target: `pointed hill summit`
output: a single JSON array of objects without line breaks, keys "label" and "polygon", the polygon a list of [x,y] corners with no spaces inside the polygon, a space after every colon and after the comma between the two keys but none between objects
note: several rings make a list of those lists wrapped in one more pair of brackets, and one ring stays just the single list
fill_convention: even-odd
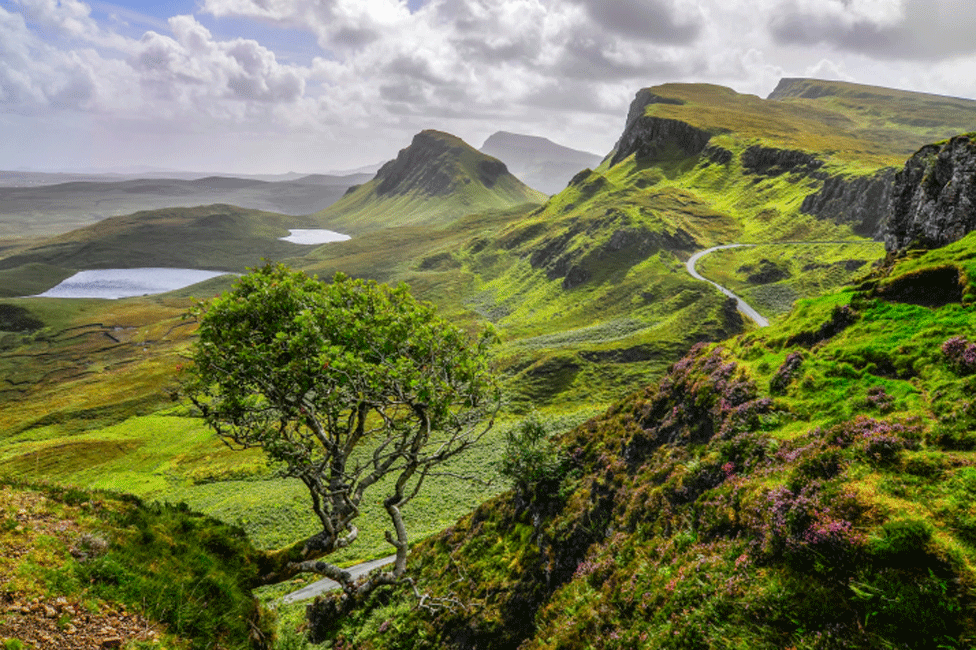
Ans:
[{"label": "pointed hill summit", "polygon": [[383,165],[371,181],[351,189],[340,201],[315,215],[316,219],[325,226],[353,233],[393,226],[414,225],[443,225],[471,213],[495,209],[504,209],[527,203],[541,203],[546,196],[529,187],[509,172],[505,164],[499,160],[479,152],[454,135],[426,129],[414,137],[410,146],[400,151],[397,158]]},{"label": "pointed hill summit", "polygon": [[599,165],[603,157],[592,153],[574,149],[557,144],[546,138],[500,131],[487,138],[480,150],[483,154],[496,157],[505,162],[511,171],[530,186],[548,194],[554,194],[564,189],[571,178],[582,169]]}]

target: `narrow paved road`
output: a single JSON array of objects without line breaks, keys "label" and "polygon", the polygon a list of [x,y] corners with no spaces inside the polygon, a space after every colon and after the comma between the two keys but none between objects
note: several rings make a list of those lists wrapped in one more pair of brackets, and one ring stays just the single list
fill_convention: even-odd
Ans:
[{"label": "narrow paved road", "polygon": [[[308,599],[325,592],[340,588],[340,584],[328,578],[324,578],[301,589],[286,595],[281,599],[283,603],[290,603]],[[346,569],[354,578],[361,576],[369,572],[378,567],[393,563],[396,557],[395,554],[381,559],[362,563]]]},{"label": "narrow paved road", "polygon": [[696,265],[699,259],[712,252],[719,250],[743,247],[751,247],[756,246],[751,244],[731,244],[727,245],[717,246],[695,253],[686,263],[686,268],[689,274],[695,279],[709,283],[719,289],[723,294],[736,300],[738,310],[755,322],[760,328],[769,326],[769,321],[741,298],[726,288],[704,277],[697,272]]}]

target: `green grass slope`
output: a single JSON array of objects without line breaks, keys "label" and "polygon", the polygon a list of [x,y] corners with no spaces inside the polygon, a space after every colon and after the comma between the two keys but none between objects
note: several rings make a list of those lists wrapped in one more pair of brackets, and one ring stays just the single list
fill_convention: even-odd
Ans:
[{"label": "green grass slope", "polygon": [[0,572],[5,613],[0,620],[0,642],[6,648],[86,648],[97,647],[210,649],[216,647],[238,650],[261,647],[260,642],[272,640],[271,617],[263,616],[250,593],[250,583],[258,573],[259,557],[240,530],[178,507],[148,505],[132,497],[44,485],[2,482],[0,486]]},{"label": "green grass slope", "polygon": [[5,273],[15,286],[21,274],[25,279],[37,273],[26,265],[41,265],[58,269],[89,269],[151,267],[196,268],[237,271],[258,265],[263,257],[278,259],[300,255],[310,248],[278,240],[289,235],[289,228],[310,227],[309,219],[218,204],[191,208],[173,208],[141,212],[126,216],[109,218],[95,224],[47,240],[26,250],[0,260],[0,273]]},{"label": "green grass slope", "polygon": [[412,608],[412,594],[378,601],[349,621],[316,620],[317,637],[359,648],[934,648],[969,648],[976,642],[976,530],[973,519],[976,369],[976,233],[955,244],[891,261],[854,289],[801,301],[789,315],[768,329],[747,333],[725,343],[697,346],[658,382],[615,404],[603,415],[557,438],[562,472],[495,499],[419,547],[414,559],[423,577],[419,587],[435,596],[455,598],[462,605],[433,614]]},{"label": "green grass slope", "polygon": [[675,119],[708,131],[716,136],[726,133],[761,142],[766,146],[805,151],[863,166],[899,165],[920,146],[968,130],[976,113],[976,101],[947,98],[919,93],[831,81],[809,80],[784,80],[768,99],[737,93],[728,88],[703,84],[665,84],[648,90],[662,100],[648,105],[645,113],[657,117]]},{"label": "green grass slope", "polygon": [[417,134],[409,147],[401,150],[397,158],[383,166],[374,179],[353,189],[339,201],[313,216],[323,226],[354,234],[389,227],[409,225],[443,225],[469,214],[494,209],[504,209],[527,203],[541,203],[546,197],[541,193],[528,187],[508,172],[503,163],[474,149],[455,136],[441,132],[428,130]]},{"label": "green grass slope", "polygon": [[854,125],[856,135],[882,145],[893,154],[905,158],[924,145],[971,129],[976,116],[976,101],[972,100],[846,82],[809,79],[782,79],[769,98],[799,107],[820,106],[844,114]]}]

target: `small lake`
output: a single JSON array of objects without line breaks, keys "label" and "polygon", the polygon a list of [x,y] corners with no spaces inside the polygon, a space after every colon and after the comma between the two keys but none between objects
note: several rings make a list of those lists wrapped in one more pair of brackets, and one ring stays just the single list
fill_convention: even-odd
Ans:
[{"label": "small lake", "polygon": [[351,239],[351,237],[337,232],[323,229],[289,229],[290,235],[279,239],[289,242],[302,245],[314,245],[344,241]]},{"label": "small lake", "polygon": [[41,294],[38,297],[67,298],[95,298],[114,299],[163,293],[179,289],[225,274],[227,272],[190,269],[156,268],[137,268],[133,269],[110,269],[81,271]]}]

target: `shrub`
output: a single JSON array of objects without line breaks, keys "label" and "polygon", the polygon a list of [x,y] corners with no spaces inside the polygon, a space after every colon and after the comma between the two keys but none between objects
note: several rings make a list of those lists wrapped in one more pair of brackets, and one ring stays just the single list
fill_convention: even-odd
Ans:
[{"label": "shrub", "polygon": [[569,459],[550,440],[548,426],[537,414],[532,414],[518,425],[505,432],[504,440],[505,448],[504,453],[498,464],[498,470],[501,475],[510,481],[515,489],[525,495],[544,495],[546,489],[556,488],[569,471]]},{"label": "shrub", "polygon": [[958,374],[963,375],[973,374],[976,370],[976,344],[969,342],[965,337],[959,336],[954,336],[944,342],[941,347],[942,352],[946,359],[947,363],[952,370]]},{"label": "shrub", "polygon": [[774,394],[781,394],[785,393],[786,389],[793,380],[801,367],[804,359],[802,353],[798,351],[794,351],[789,354],[774,376],[770,381],[770,392]]}]

